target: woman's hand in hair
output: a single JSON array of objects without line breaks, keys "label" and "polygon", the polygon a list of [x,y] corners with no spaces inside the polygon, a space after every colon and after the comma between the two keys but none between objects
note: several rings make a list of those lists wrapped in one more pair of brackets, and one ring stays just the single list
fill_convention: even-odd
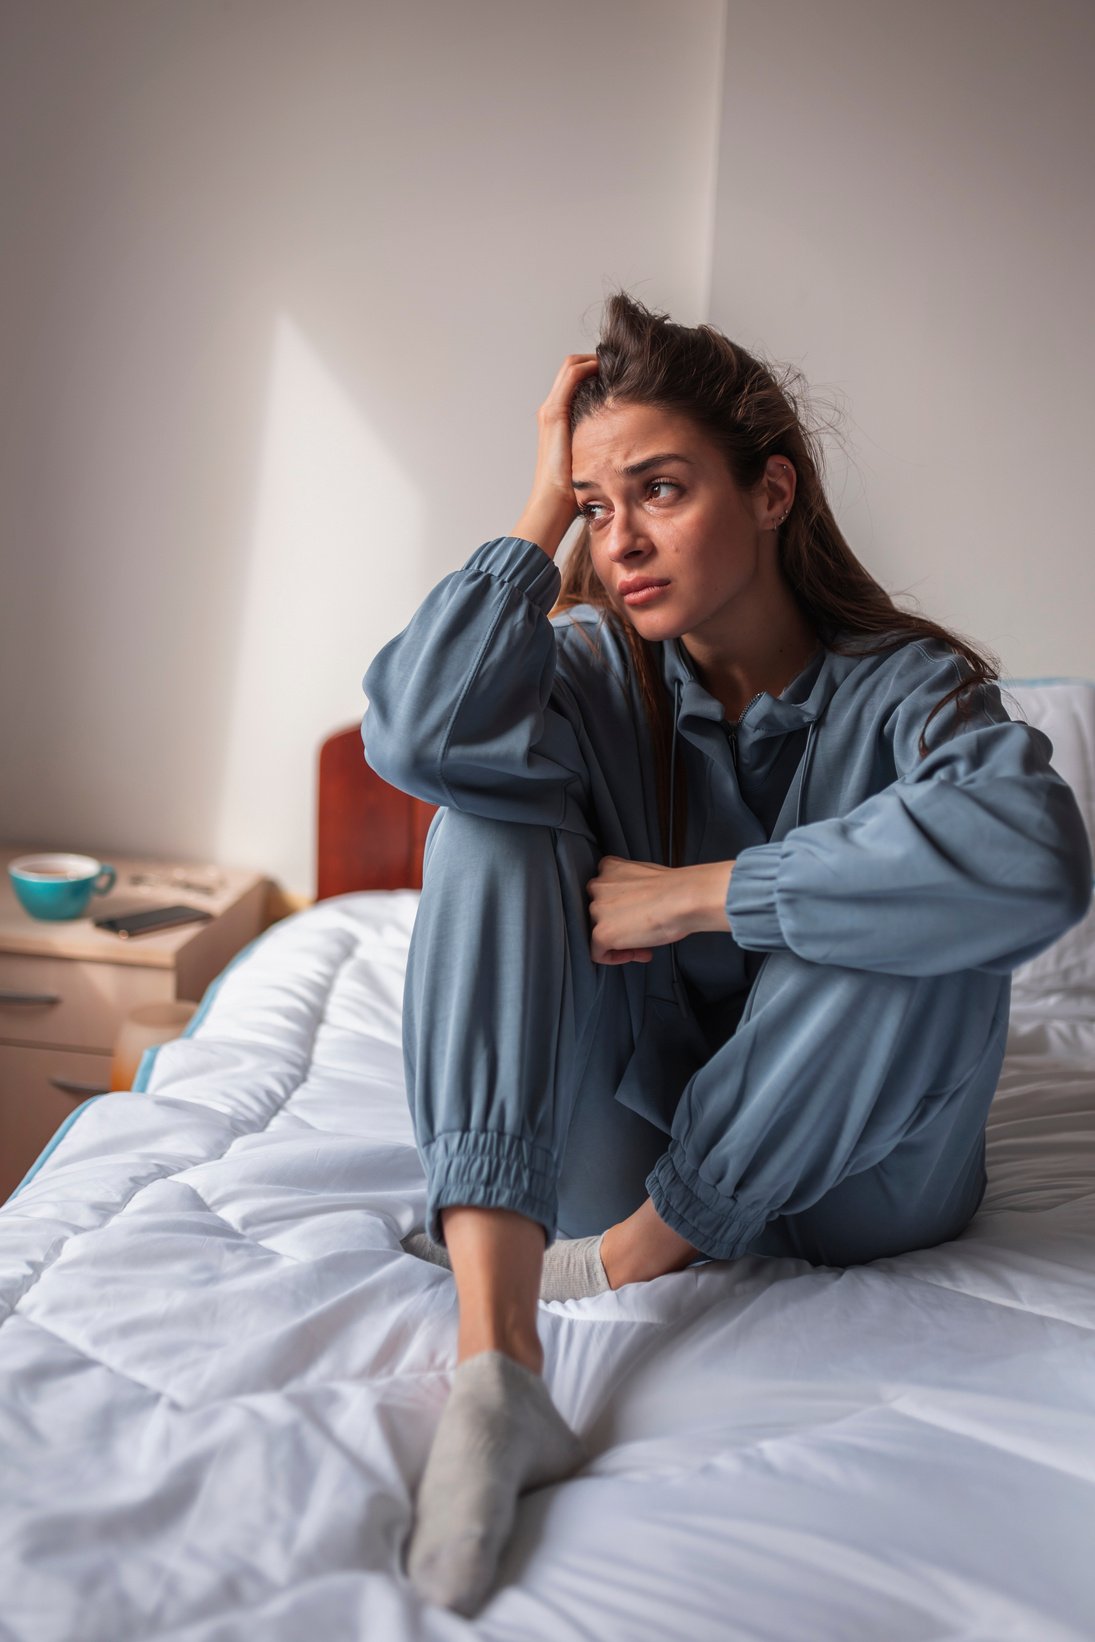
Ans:
[{"label": "woman's hand in hair", "polygon": [[592,931],[591,954],[596,963],[650,962],[654,949],[700,931],[730,931],[725,905],[734,862],[728,861],[673,868],[606,855],[600,859],[597,875],[586,883]]},{"label": "woman's hand in hair", "polygon": [[598,361],[596,353],[568,355],[558,372],[550,392],[538,412],[539,441],[533,487],[519,521],[509,534],[534,542],[550,557],[554,557],[577,512],[572,482],[571,441],[569,422],[571,402],[576,386],[597,369]]}]

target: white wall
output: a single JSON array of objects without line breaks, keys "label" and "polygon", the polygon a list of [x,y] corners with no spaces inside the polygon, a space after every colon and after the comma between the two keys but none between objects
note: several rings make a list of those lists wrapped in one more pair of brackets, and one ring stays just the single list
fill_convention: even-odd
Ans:
[{"label": "white wall", "polygon": [[592,348],[601,301],[616,283],[694,323],[705,316],[720,95],[722,0],[209,0],[10,0],[0,14],[0,350],[0,547],[3,553],[1,839],[101,854],[131,852],[258,867],[295,894],[313,893],[315,755],[324,735],[361,719],[365,666],[438,578],[515,521],[531,480],[538,408],[565,353]]},{"label": "white wall", "polygon": [[618,283],[689,324],[709,315],[735,338],[801,367],[820,398],[844,404],[850,468],[833,446],[833,501],[856,550],[887,588],[998,651],[1008,673],[1095,676],[1090,522],[1092,7],[1060,0],[638,0],[142,0],[9,0],[0,12],[0,352],[5,392],[0,398],[0,772],[0,839],[100,853],[130,851],[260,868],[300,896],[313,892],[315,755],[324,735],[360,719],[364,667],[441,575],[515,520],[532,474],[536,411],[565,352],[592,347],[602,296]]},{"label": "white wall", "polygon": [[819,413],[841,412],[847,457],[832,439],[832,500],[855,553],[891,594],[993,649],[1009,675],[1095,676],[1095,540],[1091,496],[1095,327],[1092,323],[1095,142],[1095,10],[1088,0],[824,0],[729,0],[711,318],[735,339],[800,368],[817,394]]}]

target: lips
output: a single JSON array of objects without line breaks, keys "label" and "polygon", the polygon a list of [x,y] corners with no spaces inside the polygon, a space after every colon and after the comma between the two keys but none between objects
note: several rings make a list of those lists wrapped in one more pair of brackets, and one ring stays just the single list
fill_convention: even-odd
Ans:
[{"label": "lips", "polygon": [[668,581],[651,578],[638,577],[622,580],[618,588],[620,594],[625,597],[652,587],[664,587],[669,585]]},{"label": "lips", "polygon": [[653,576],[630,576],[618,586],[624,604],[651,604],[664,593],[668,586],[668,581],[659,581]]}]

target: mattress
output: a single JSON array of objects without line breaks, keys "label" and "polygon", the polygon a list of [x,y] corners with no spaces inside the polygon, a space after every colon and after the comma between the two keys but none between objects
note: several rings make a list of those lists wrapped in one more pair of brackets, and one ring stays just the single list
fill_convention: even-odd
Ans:
[{"label": "mattress", "polygon": [[404,1094],[399,1034],[402,987],[416,891],[340,896],[274,925],[217,979],[185,1037],[145,1057],[136,1090],[89,1100],[0,1215],[0,1637],[34,1642],[339,1638],[639,1642],[672,1636],[747,1642],[1088,1640],[1095,1632],[1095,1041],[1095,913],[1015,977],[1008,1048],[987,1131],[988,1192],[973,1222],[955,1242],[844,1270],[758,1257],[703,1265],[613,1293],[540,1307],[546,1382],[593,1457],[577,1476],[523,1497],[492,1598],[472,1622],[421,1603],[400,1568],[415,1490],[455,1365],[456,1307],[451,1275],[402,1252],[399,1239],[422,1222],[426,1195]]}]

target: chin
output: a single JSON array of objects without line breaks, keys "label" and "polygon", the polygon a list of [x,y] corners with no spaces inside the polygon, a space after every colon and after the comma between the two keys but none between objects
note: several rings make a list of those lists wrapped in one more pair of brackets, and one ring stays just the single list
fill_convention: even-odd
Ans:
[{"label": "chin", "polygon": [[669,641],[680,637],[690,629],[690,622],[669,610],[643,609],[633,610],[625,605],[622,612],[625,618],[641,637],[652,643]]}]

